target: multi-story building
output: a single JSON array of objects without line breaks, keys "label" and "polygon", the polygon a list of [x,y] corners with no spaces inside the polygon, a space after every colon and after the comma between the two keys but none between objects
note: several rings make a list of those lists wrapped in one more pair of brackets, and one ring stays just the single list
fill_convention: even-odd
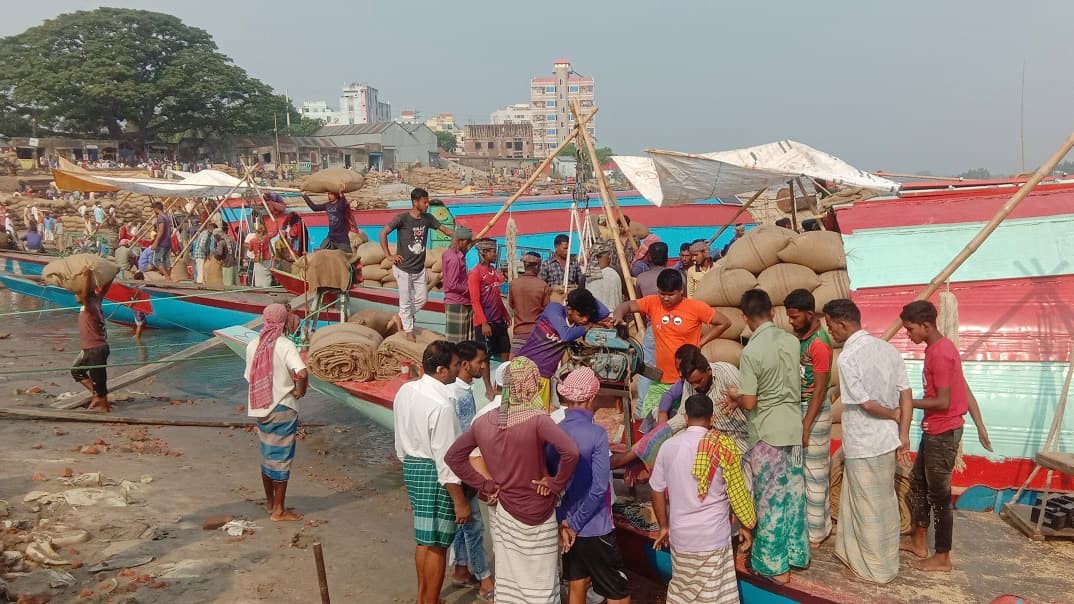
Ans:
[{"label": "multi-story building", "polygon": [[391,121],[391,111],[389,102],[381,102],[378,97],[378,90],[365,83],[353,83],[345,83],[340,100],[340,124],[348,125],[378,123]]},{"label": "multi-story building", "polygon": [[[531,79],[531,120],[533,128],[533,137],[534,151],[537,155],[545,155],[561,146],[574,125],[574,117],[570,110],[570,100],[577,98],[584,114],[594,106],[594,78],[574,75],[569,61],[561,58],[554,61],[552,78],[535,77]],[[595,119],[586,123],[590,135],[595,135]]]},{"label": "multi-story building", "polygon": [[525,103],[509,105],[505,108],[494,111],[491,115],[491,124],[511,124],[532,123],[532,110],[530,105]]},{"label": "multi-story building", "polygon": [[339,123],[340,116],[339,112],[335,111],[328,106],[326,101],[322,100],[316,101],[306,101],[302,103],[300,110],[302,117],[321,120],[326,125],[334,125]]},{"label": "multi-story building", "polygon": [[493,158],[512,158],[519,159],[533,157],[533,132],[531,124],[483,124],[481,125],[467,125],[465,137],[465,156],[471,156]]},{"label": "multi-story building", "polygon": [[415,110],[404,110],[400,112],[399,117],[396,121],[402,124],[416,124],[423,122],[420,118],[419,113]]},{"label": "multi-story building", "polygon": [[454,136],[456,143],[456,153],[464,153],[465,132],[457,126],[455,119],[452,113],[440,113],[424,121],[425,125],[435,132],[448,132]]}]

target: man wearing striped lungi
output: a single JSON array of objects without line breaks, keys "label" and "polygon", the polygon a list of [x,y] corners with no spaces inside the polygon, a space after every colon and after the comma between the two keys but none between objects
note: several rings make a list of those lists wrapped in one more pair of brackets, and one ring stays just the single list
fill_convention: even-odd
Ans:
[{"label": "man wearing striped lungi", "polygon": [[247,345],[245,377],[249,382],[248,415],[257,418],[260,447],[263,458],[261,473],[268,511],[273,521],[297,521],[303,517],[285,506],[286,491],[295,450],[295,438],[298,426],[297,411],[297,400],[305,394],[308,383],[308,371],[295,345],[284,332],[290,311],[282,304],[270,304],[263,312],[264,327],[259,335]]},{"label": "man wearing striped lungi", "polygon": [[754,506],[741,469],[741,454],[731,438],[712,428],[713,402],[706,394],[696,394],[687,398],[684,404],[687,428],[667,441],[659,451],[650,481],[653,498],[653,508],[660,528],[653,548],[662,549],[670,544],[672,557],[672,576],[667,595],[667,604],[738,604],[739,596],[731,539],[732,533],[730,515],[732,511],[743,526],[739,530],[743,548],[748,548],[751,540],[751,529],[756,525]]},{"label": "man wearing striped lungi", "polygon": [[423,354],[422,362],[424,373],[420,379],[404,384],[397,393],[393,407],[396,455],[403,464],[403,476],[413,514],[416,544],[415,563],[417,571],[419,604],[434,604],[438,602],[446,571],[447,549],[452,543],[459,524],[470,522],[471,510],[458,478],[445,462],[445,454],[460,432],[453,386],[459,372],[460,360],[454,344],[441,340],[428,344]]},{"label": "man wearing striped lungi", "polygon": [[803,429],[802,445],[805,451],[806,513],[811,547],[817,548],[830,535],[832,527],[830,504],[830,478],[831,404],[827,396],[833,358],[833,347],[828,333],[823,328],[815,307],[815,298],[809,290],[795,289],[784,299],[788,319],[800,343],[800,352]]}]

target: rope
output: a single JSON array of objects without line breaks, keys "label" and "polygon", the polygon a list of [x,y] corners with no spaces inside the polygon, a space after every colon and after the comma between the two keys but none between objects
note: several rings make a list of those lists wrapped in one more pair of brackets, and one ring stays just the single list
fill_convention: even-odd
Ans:
[{"label": "rope", "polygon": [[[160,301],[168,301],[184,299],[196,297],[214,296],[263,290],[266,288],[260,287],[252,287],[243,289],[229,290],[221,290],[217,291],[166,297],[161,298]],[[83,307],[79,305],[77,306],[61,307],[0,313],[0,317],[70,310],[79,310]],[[127,302],[123,302],[109,301],[102,303],[102,307],[113,306],[124,306],[144,302],[146,300],[132,300]]]},{"label": "rope", "polygon": [[32,369],[8,370],[0,371],[0,375],[28,374],[29,373],[44,373],[79,370],[105,368],[132,366],[199,361],[221,358],[239,358],[232,354],[220,354],[218,355],[211,355],[172,360],[164,359],[152,361],[138,362],[119,363],[100,365],[87,365],[68,367],[55,367]]}]

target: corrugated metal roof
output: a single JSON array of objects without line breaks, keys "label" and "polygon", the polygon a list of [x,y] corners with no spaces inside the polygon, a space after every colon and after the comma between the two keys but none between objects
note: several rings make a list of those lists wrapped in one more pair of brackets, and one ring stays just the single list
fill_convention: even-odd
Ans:
[{"label": "corrugated metal roof", "polygon": [[342,125],[325,126],[315,132],[315,136],[322,137],[375,134],[382,133],[392,126],[395,122],[380,122],[378,123],[364,124]]}]

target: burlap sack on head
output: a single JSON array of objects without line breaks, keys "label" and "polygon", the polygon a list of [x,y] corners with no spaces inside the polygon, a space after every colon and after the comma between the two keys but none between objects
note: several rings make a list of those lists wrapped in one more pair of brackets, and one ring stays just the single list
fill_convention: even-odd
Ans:
[{"label": "burlap sack on head", "polygon": [[741,354],[744,347],[737,341],[718,338],[706,344],[702,349],[702,353],[711,362],[726,362],[738,366]]},{"label": "burlap sack on head", "polygon": [[205,260],[203,269],[205,273],[204,283],[209,286],[216,287],[223,287],[222,263],[214,258],[209,258]]},{"label": "burlap sack on head", "polygon": [[362,270],[363,280],[381,281],[388,275],[392,274],[390,269],[382,268],[380,264],[374,264],[370,265],[363,265]]},{"label": "burlap sack on head", "polygon": [[815,299],[817,312],[822,312],[824,305],[832,300],[839,299],[848,299],[850,296],[850,286],[848,274],[846,270],[835,270],[822,273],[818,276],[821,284],[812,291]]},{"label": "burlap sack on head", "polygon": [[307,360],[311,371],[318,377],[326,381],[370,381],[375,377],[376,352],[384,338],[371,327],[349,322],[331,325],[318,329],[312,336]]},{"label": "burlap sack on head", "polygon": [[391,311],[371,309],[364,309],[351,315],[348,322],[369,327],[378,333],[383,337],[389,337],[398,331],[398,325],[390,321],[395,317],[396,313]]},{"label": "burlap sack on head", "polygon": [[347,290],[351,282],[351,275],[350,258],[343,251],[326,249],[316,251],[299,258],[292,266],[293,273],[307,282],[310,291],[314,292],[320,287],[342,290]]},{"label": "burlap sack on head", "polygon": [[77,294],[82,292],[85,286],[85,277],[82,273],[88,266],[91,270],[92,278],[91,287],[96,290],[112,281],[119,272],[119,266],[113,261],[94,254],[77,254],[52,261],[45,266],[42,273],[42,277],[45,282],[60,287]]},{"label": "burlap sack on head", "polygon": [[727,306],[739,306],[743,293],[758,286],[757,278],[751,272],[741,269],[729,269],[718,261],[715,266],[704,274],[696,289],[694,298],[714,307]]},{"label": "burlap sack on head", "polygon": [[788,243],[778,254],[778,258],[783,262],[798,264],[808,267],[817,273],[846,268],[846,258],[841,235],[833,231],[810,231],[793,237]]},{"label": "burlap sack on head", "polygon": [[409,360],[415,367],[420,368],[423,354],[426,347],[432,342],[445,339],[444,335],[421,328],[415,328],[414,332],[417,342],[410,342],[403,333],[397,333],[385,339],[380,346],[377,352],[377,358],[376,379],[381,380],[391,379],[399,375],[401,365],[404,360]]},{"label": "burlap sack on head", "polygon": [[734,242],[729,249],[726,256],[722,260],[727,268],[734,268],[745,269],[756,275],[760,274],[763,270],[779,262],[779,253],[795,235],[793,231],[771,225],[763,225],[748,231],[741,239]]},{"label": "burlap sack on head", "polygon": [[[714,309],[731,321],[731,326],[719,336],[721,339],[736,340],[740,337],[746,326],[744,315],[738,307],[728,306],[721,306]],[[702,325],[702,333],[705,334],[711,328],[709,325]]]},{"label": "burlap sack on head", "polygon": [[[632,221],[629,226],[631,237],[638,241],[639,241],[650,235],[650,229],[645,225],[636,221]],[[608,238],[611,239],[610,235]]]},{"label": "burlap sack on head", "polygon": [[781,263],[765,269],[757,278],[758,286],[768,293],[774,305],[780,305],[791,291],[798,289],[804,289],[810,292],[820,285],[820,279],[810,268],[797,264]]},{"label": "burlap sack on head", "polygon": [[344,192],[352,192],[362,187],[364,179],[361,175],[347,168],[327,168],[303,179],[300,185],[301,190],[313,193]]}]

